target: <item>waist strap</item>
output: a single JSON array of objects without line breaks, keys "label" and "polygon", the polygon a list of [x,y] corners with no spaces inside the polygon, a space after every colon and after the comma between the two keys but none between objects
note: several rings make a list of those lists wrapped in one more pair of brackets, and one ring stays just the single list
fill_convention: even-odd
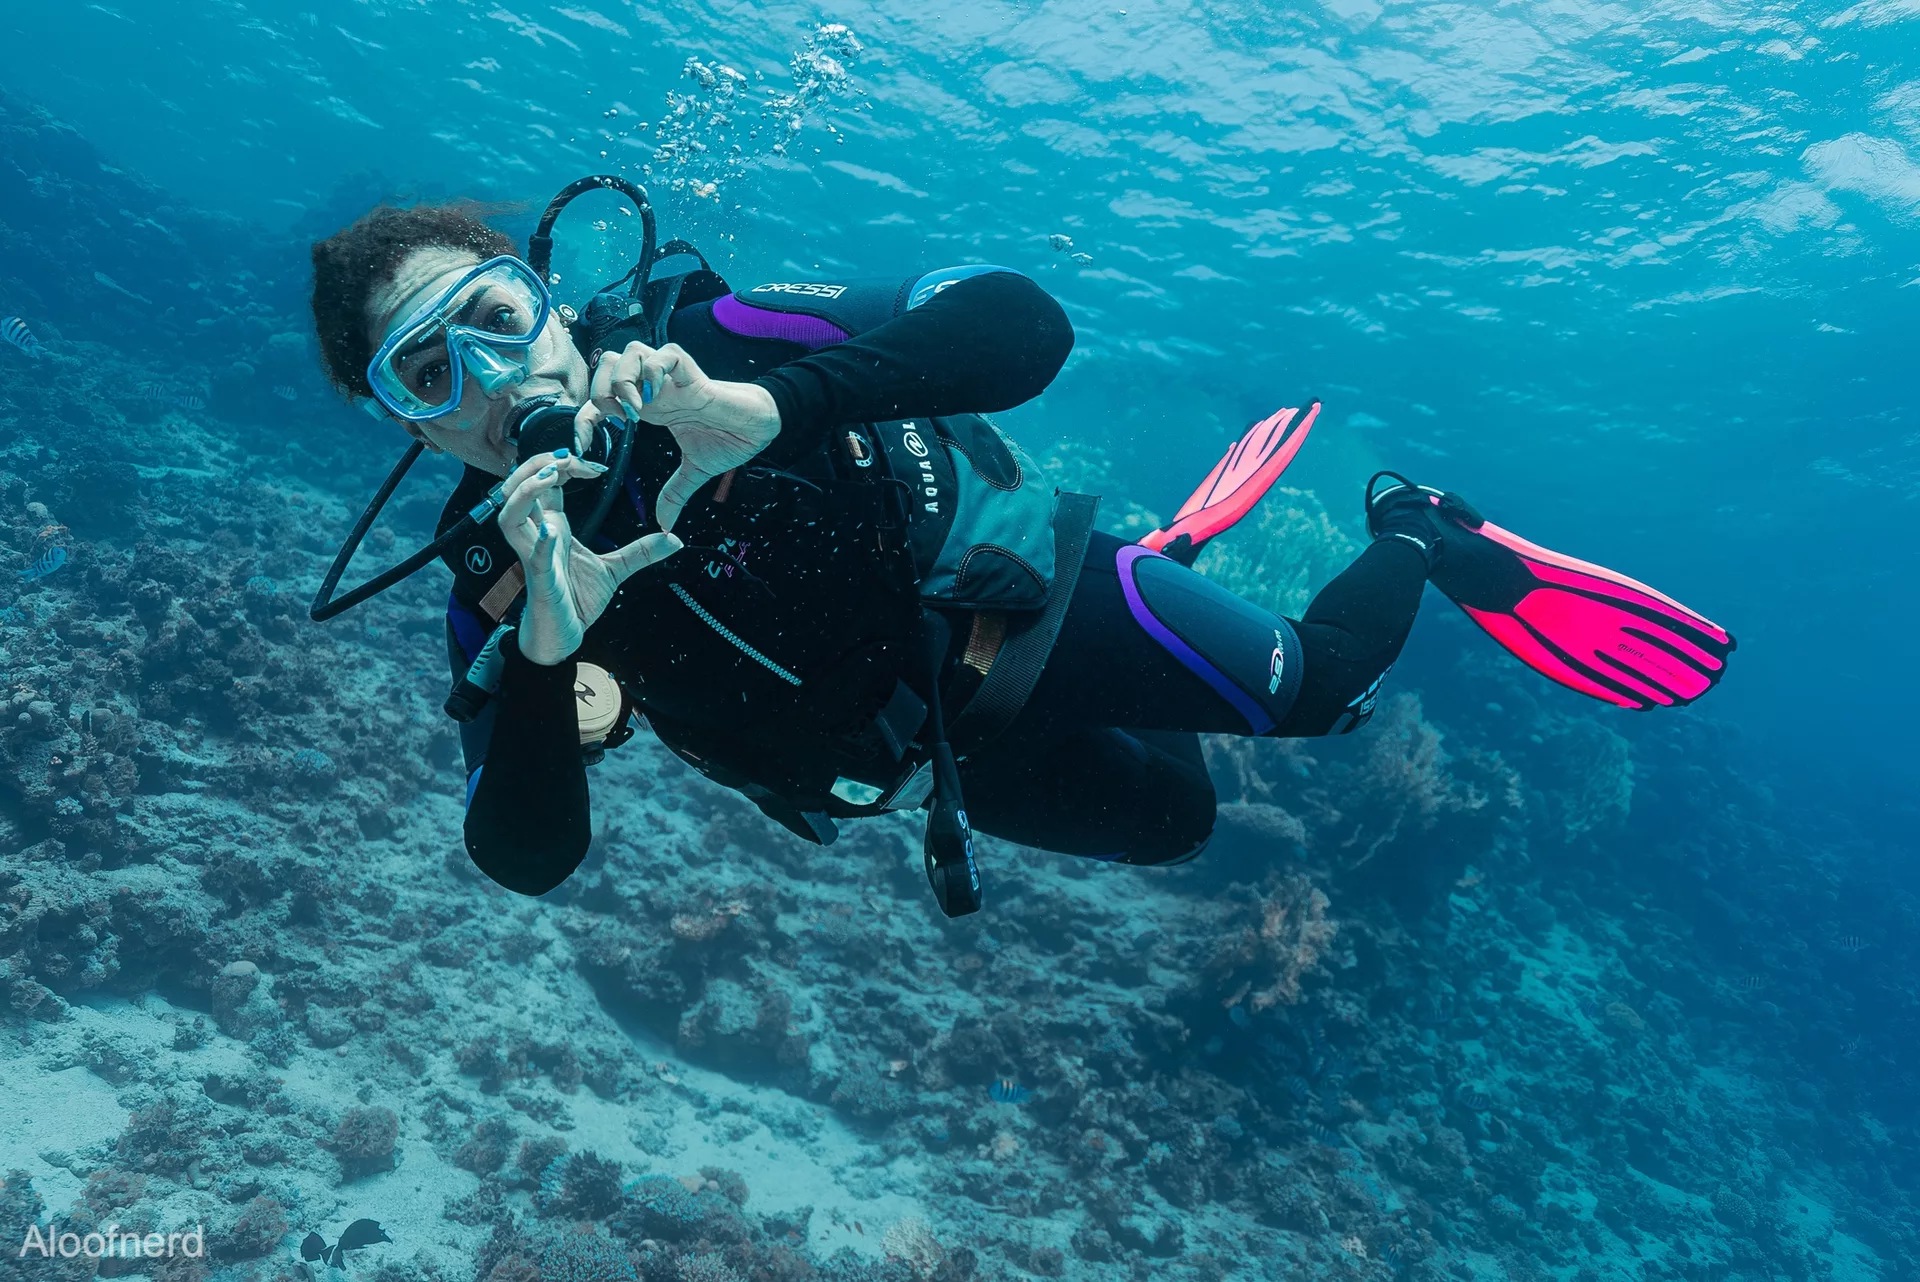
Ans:
[{"label": "waist strap", "polygon": [[1010,622],[982,684],[948,730],[955,752],[963,756],[984,746],[1003,733],[1026,704],[1052,650],[1077,583],[1099,503],[1099,496],[1060,492],[1053,521],[1056,553],[1054,579],[1045,608],[1026,623]]}]

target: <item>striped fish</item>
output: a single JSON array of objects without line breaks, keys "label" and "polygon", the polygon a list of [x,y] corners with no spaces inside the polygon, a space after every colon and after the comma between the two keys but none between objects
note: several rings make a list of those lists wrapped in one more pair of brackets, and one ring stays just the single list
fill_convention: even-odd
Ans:
[{"label": "striped fish", "polygon": [[26,569],[20,572],[20,577],[23,581],[32,582],[42,579],[52,574],[63,566],[68,558],[67,548],[57,545],[50,548]]},{"label": "striped fish", "polygon": [[292,385],[282,383],[274,385],[271,390],[273,394],[279,398],[289,402],[297,400],[298,392]]},{"label": "striped fish", "polygon": [[1026,1102],[1032,1096],[1030,1089],[1010,1079],[1000,1079],[989,1088],[990,1097],[999,1103],[1017,1106]]},{"label": "striped fish", "polygon": [[45,348],[33,334],[22,319],[17,316],[8,316],[0,320],[0,339],[17,348],[29,357],[37,360],[45,356]]}]

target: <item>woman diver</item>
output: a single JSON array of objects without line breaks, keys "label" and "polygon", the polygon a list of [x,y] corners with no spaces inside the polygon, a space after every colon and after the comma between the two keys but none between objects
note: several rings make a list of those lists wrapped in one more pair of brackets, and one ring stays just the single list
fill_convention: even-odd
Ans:
[{"label": "woman diver", "polygon": [[[592,833],[586,766],[642,717],[673,752],[808,840],[832,841],[835,819],[926,807],[928,876],[950,916],[980,906],[970,830],[1061,853],[1150,866],[1191,859],[1210,837],[1216,805],[1198,734],[1317,736],[1364,724],[1431,579],[1503,645],[1548,677],[1620,707],[1684,705],[1718,682],[1734,642],[1723,629],[1641,583],[1528,543],[1488,523],[1460,498],[1384,473],[1367,486],[1369,546],[1292,621],[1269,613],[1189,569],[1197,551],[1257,503],[1304,442],[1319,404],[1283,410],[1249,429],[1167,527],[1134,544],[1093,528],[1095,499],[1053,491],[984,414],[1026,403],[1055,378],[1074,342],[1064,310],[1027,276],[998,266],[953,267],[901,280],[782,280],[735,292],[682,240],[657,249],[644,194],[617,178],[585,178],[555,198],[523,258],[504,236],[460,207],[378,208],[314,248],[313,315],[329,380],[416,440],[336,560],[313,610],[324,619],[438,556],[454,574],[447,630],[467,771],[466,849],[482,871],[507,888],[536,896],[558,886],[584,859]],[[552,222],[573,194],[615,187],[639,204],[648,238],[640,263],[578,316],[548,296]],[[333,588],[374,515],[421,447],[466,464],[430,549],[338,600]]]}]

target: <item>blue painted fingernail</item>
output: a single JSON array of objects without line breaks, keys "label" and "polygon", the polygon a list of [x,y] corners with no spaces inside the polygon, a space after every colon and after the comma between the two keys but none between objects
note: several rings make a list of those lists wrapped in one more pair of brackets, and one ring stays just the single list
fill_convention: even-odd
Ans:
[{"label": "blue painted fingernail", "polygon": [[538,475],[541,479],[555,475],[556,469],[553,465],[547,465],[541,469]]},{"label": "blue painted fingernail", "polygon": [[552,451],[556,460],[565,460],[569,455],[569,450],[564,447]]},{"label": "blue painted fingernail", "polygon": [[644,380],[642,384],[642,398],[643,404],[650,402],[653,398],[653,388],[650,380]]}]

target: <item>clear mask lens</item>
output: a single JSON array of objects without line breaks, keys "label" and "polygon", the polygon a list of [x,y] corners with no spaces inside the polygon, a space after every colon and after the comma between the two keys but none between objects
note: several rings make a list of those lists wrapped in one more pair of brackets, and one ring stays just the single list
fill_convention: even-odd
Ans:
[{"label": "clear mask lens", "polygon": [[525,265],[512,258],[492,261],[384,342],[369,374],[379,399],[404,417],[429,417],[449,411],[459,396],[463,373],[476,377],[485,393],[492,394],[527,377],[529,349],[551,308],[545,290]]}]

